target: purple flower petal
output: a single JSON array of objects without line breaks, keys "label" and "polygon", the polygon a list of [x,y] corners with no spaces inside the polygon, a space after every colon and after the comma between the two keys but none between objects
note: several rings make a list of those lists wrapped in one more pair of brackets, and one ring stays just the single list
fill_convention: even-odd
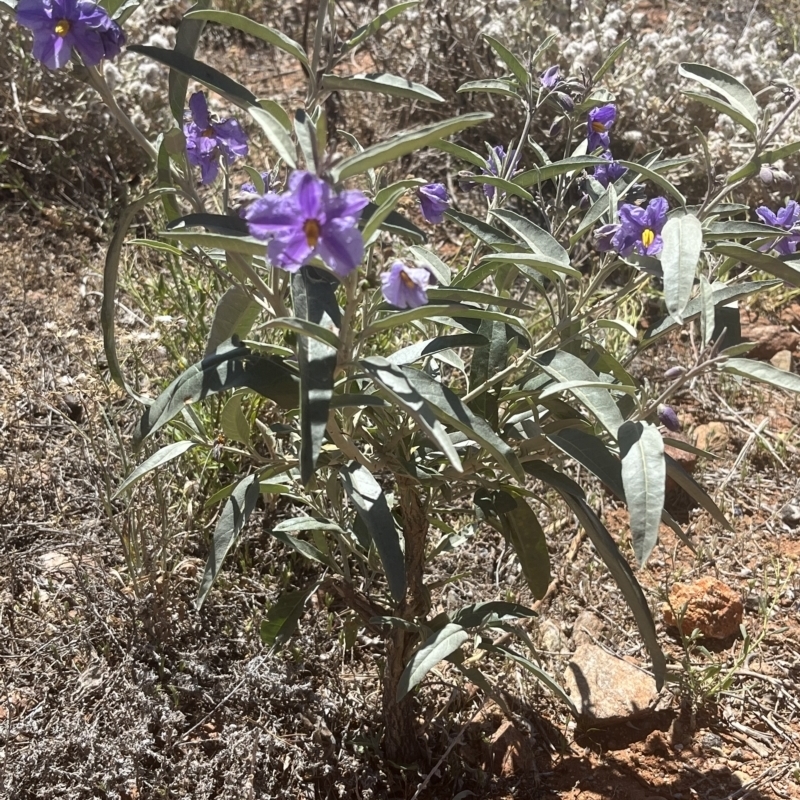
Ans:
[{"label": "purple flower petal", "polygon": [[204,92],[199,91],[192,94],[189,100],[189,107],[193,121],[198,127],[201,133],[205,131],[211,127],[211,123],[206,98]]},{"label": "purple flower petal", "polygon": [[440,183],[428,184],[417,189],[417,196],[420,202],[422,213],[427,222],[434,224],[438,224],[442,222],[444,218],[444,213],[449,207],[446,187]]},{"label": "purple flower petal", "polygon": [[406,266],[402,261],[395,261],[390,265],[390,269],[381,275],[382,291],[385,299],[394,306],[398,308],[415,308],[427,304],[427,290],[431,282],[431,273],[426,269]]},{"label": "purple flower petal", "polygon": [[343,220],[337,219],[327,223],[323,229],[322,234],[318,247],[319,254],[325,264],[341,277],[345,277],[360,264],[364,254],[364,245],[362,233],[355,227],[348,224]]},{"label": "purple flower petal", "polygon": [[284,237],[271,239],[267,248],[267,255],[270,262],[274,265],[282,268],[290,272],[294,272],[300,269],[314,254],[314,248],[310,247],[306,237],[302,230],[296,230]]},{"label": "purple flower petal", "polygon": [[551,90],[556,86],[560,79],[560,69],[558,65],[555,65],[548,68],[540,77],[540,84],[546,89]]}]

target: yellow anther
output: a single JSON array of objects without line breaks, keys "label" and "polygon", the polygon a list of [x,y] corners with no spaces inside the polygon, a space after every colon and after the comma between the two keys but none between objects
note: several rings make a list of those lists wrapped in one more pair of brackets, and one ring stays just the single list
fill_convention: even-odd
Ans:
[{"label": "yellow anther", "polygon": [[67,19],[62,19],[56,23],[54,31],[58,36],[63,37],[69,33],[70,29],[70,23]]},{"label": "yellow anther", "polygon": [[645,248],[649,248],[652,244],[655,239],[655,234],[653,230],[646,228],[642,233],[642,242]]},{"label": "yellow anther", "polygon": [[304,222],[303,228],[309,247],[316,247],[320,236],[320,223],[315,219],[309,219]]}]

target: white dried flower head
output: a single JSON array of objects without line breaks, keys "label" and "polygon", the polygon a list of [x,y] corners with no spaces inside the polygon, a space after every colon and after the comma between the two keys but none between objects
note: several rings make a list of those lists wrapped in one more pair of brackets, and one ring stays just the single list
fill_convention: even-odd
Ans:
[{"label": "white dried flower head", "polygon": [[110,61],[107,60],[103,62],[103,74],[106,82],[112,91],[116,89],[122,80],[122,75],[116,65]]}]

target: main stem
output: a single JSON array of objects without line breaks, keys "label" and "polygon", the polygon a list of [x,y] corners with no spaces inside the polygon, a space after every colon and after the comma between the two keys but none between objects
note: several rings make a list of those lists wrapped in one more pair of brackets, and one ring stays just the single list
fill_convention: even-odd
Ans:
[{"label": "main stem", "polygon": [[[414,694],[408,693],[401,701],[397,700],[398,686],[417,636],[397,626],[393,631],[387,645],[386,664],[383,684],[384,754],[389,761],[399,764],[411,764],[420,760],[424,755],[416,728]],[[429,612],[430,600],[424,582],[425,547],[429,523],[418,486],[409,478],[398,476],[398,490],[405,543],[405,559],[408,593],[397,609],[397,615],[409,621],[424,616]]]}]

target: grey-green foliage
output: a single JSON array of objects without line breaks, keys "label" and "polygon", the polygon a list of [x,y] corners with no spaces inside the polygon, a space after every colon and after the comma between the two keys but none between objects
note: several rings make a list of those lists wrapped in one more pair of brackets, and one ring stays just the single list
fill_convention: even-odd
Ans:
[{"label": "grey-green foliage", "polygon": [[[291,550],[368,596],[378,623],[417,647],[394,688],[399,701],[444,659],[491,691],[489,680],[463,657],[465,646],[515,660],[569,702],[535,660],[490,638],[496,629],[516,635],[526,648],[530,643],[513,621],[530,613],[524,606],[496,602],[429,617],[425,558],[468,540],[443,510],[455,499],[471,498],[476,518],[495,526],[517,553],[525,582],[514,591],[544,597],[552,576],[541,502],[545,489],[556,490],[586,532],[617,583],[641,632],[657,682],[662,684],[667,670],[646,596],[627,557],[643,565],[656,545],[661,522],[685,534],[664,508],[665,478],[669,474],[723,525],[727,519],[702,487],[666,455],[655,412],[681,386],[682,378],[661,394],[629,371],[631,360],[668,332],[701,320],[704,350],[685,376],[716,369],[800,392],[796,376],[728,354],[713,337],[726,304],[777,285],[759,272],[795,282],[798,271],[788,260],[758,250],[763,242],[787,233],[753,222],[734,194],[771,153],[763,113],[746,86],[715,69],[683,63],[680,73],[704,89],[691,95],[741,124],[755,142],[746,165],[723,187],[713,180],[696,206],[668,176],[687,160],[665,158],[659,149],[624,164],[628,172],[607,188],[587,173],[607,162],[582,148],[585,113],[610,99],[605,90],[568,75],[551,93],[539,81],[547,42],[530,58],[513,53],[495,38],[485,37],[505,70],[492,79],[465,82],[463,94],[498,93],[519,100],[526,123],[504,159],[493,155],[489,175],[487,156],[450,139],[476,124],[491,139],[491,115],[481,111],[449,117],[438,111],[420,125],[364,147],[344,131],[350,152],[330,158],[323,102],[328,92],[366,91],[421,103],[441,101],[437,93],[387,73],[347,77],[333,71],[348,53],[414,3],[403,3],[324,49],[325,18],[318,20],[317,48],[309,52],[280,32],[232,14],[195,6],[182,27],[175,50],[136,46],[129,49],[170,67],[172,109],[178,118],[188,76],[245,110],[261,125],[278,182],[298,163],[338,185],[353,178],[371,199],[362,219],[368,257],[360,272],[338,282],[315,261],[289,276],[270,266],[263,247],[237,216],[206,213],[196,196],[196,213],[172,220],[163,236],[193,252],[230,281],[217,305],[206,356],[180,375],[145,412],[135,438],[148,438],[180,415],[181,438],[147,459],[119,488],[125,492],[146,472],[192,448],[214,444],[186,407],[212,394],[237,388],[236,401],[224,414],[224,428],[262,457],[244,461],[218,521],[198,599],[201,604],[267,486],[289,486],[304,505],[300,519],[279,523],[271,532]],[[468,259],[450,264],[400,210],[402,198],[425,180],[391,181],[394,161],[428,146],[442,150],[491,194],[483,218],[452,207],[446,217],[469,238]],[[292,111],[256,97],[249,89],[193,57],[198,33],[205,20],[230,25],[292,56],[304,67],[307,83],[306,107]],[[617,209],[639,190],[669,197],[672,206],[660,255],[583,255],[594,228],[617,223]],[[425,265],[439,278],[425,306],[400,311],[383,302],[373,277],[395,257]],[[580,486],[566,474],[575,463],[597,476],[630,510],[631,538],[615,542]],[[135,213],[160,193],[140,199],[125,213],[108,254],[103,322],[111,377],[125,386],[113,336],[113,296],[123,240]],[[323,584],[318,581],[290,591],[270,609],[262,631],[265,642],[280,645],[300,621],[305,600]],[[653,274],[663,281],[664,317],[639,338],[623,311],[644,290],[656,291]],[[579,133],[563,155],[550,158],[531,133],[556,118]],[[160,191],[192,196],[183,160],[171,157],[171,164],[159,163]],[[279,421],[271,430],[247,410],[246,389],[271,400]],[[447,542],[431,550],[429,524],[447,532]],[[597,73],[598,81],[625,51],[620,45]]]}]

